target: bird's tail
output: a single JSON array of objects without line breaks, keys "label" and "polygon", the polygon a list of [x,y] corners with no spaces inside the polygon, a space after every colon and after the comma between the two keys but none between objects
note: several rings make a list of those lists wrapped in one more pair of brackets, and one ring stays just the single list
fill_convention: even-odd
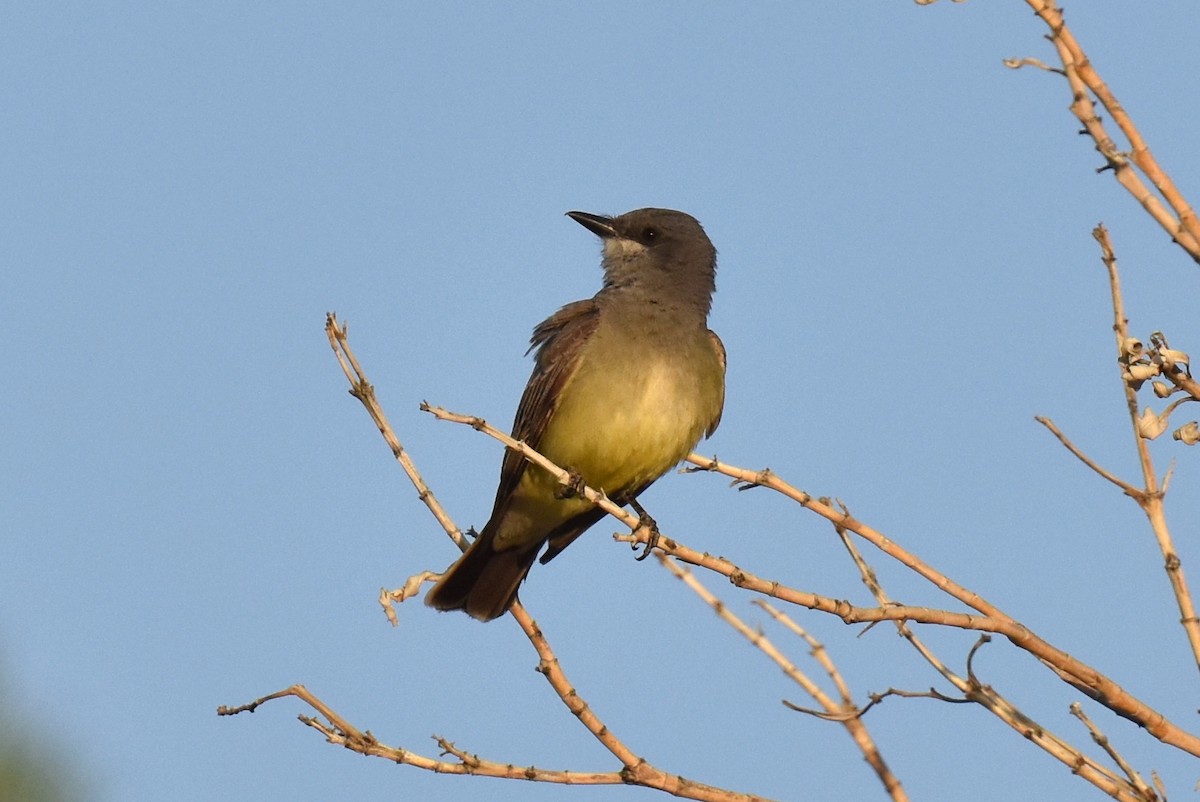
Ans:
[{"label": "bird's tail", "polygon": [[463,610],[477,620],[488,621],[502,616],[515,601],[518,588],[528,572],[541,546],[540,542],[527,549],[498,550],[493,547],[494,533],[490,521],[478,538],[468,549],[444,574],[426,596],[425,604],[441,611]]}]

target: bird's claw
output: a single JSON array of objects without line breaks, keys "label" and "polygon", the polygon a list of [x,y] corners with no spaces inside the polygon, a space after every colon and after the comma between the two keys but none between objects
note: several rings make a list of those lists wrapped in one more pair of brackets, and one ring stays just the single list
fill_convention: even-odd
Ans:
[{"label": "bird's claw", "polygon": [[[661,534],[655,520],[649,514],[635,499],[631,499],[629,504],[639,514],[639,523],[636,531],[646,528],[649,532],[644,549],[636,560],[641,561],[646,559],[658,544]],[[637,548],[636,542],[633,548]]]},{"label": "bird's claw", "polygon": [[579,472],[573,468],[569,466],[565,468],[568,474],[568,482],[557,486],[554,492],[555,498],[560,500],[574,498],[583,496],[586,484],[583,478]]}]

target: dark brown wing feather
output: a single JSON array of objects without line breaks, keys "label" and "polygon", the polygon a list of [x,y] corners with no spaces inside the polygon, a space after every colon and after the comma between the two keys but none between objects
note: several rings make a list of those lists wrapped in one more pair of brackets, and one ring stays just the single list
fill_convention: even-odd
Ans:
[{"label": "dark brown wing feather", "polygon": [[[503,519],[505,509],[528,464],[518,452],[507,451],[503,460],[493,514],[475,542],[448,570],[426,597],[426,604],[441,610],[463,609],[478,620],[491,620],[503,614],[513,603],[520,585],[541,548],[541,541],[520,549],[497,550],[493,546],[497,527]],[[593,300],[568,304],[535,328],[531,340],[531,348],[538,348],[534,370],[518,407],[513,429],[513,437],[538,448],[562,388],[576,370],[581,343],[594,331],[597,321],[597,307]],[[602,516],[602,511],[589,510],[559,528],[581,532]]]},{"label": "dark brown wing feather", "polygon": [[[726,371],[727,361],[725,348],[722,342],[716,333],[709,329],[708,334],[712,345],[717,354],[720,364],[723,378]],[[706,429],[705,438],[711,437],[718,427],[721,420],[724,403],[724,381],[721,382],[721,397],[716,416],[709,424]]]},{"label": "dark brown wing feather", "polygon": [[[537,450],[554,409],[559,392],[576,370],[581,345],[595,329],[598,321],[598,307],[593,299],[569,303],[536,327],[531,338],[531,349],[538,348],[533,372],[518,406],[512,432],[513,437]],[[518,452],[507,451],[503,460],[493,513],[493,518],[515,489],[528,463]]]}]

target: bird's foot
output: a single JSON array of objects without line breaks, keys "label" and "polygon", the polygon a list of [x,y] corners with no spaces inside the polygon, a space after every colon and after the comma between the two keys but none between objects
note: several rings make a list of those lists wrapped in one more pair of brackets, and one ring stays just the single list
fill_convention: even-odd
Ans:
[{"label": "bird's foot", "polygon": [[555,498],[562,500],[583,496],[586,484],[580,473],[568,465],[565,469],[569,475],[567,484],[561,484],[556,487],[554,492]]},{"label": "bird's foot", "polygon": [[[630,499],[629,504],[639,515],[638,530],[645,528],[650,531],[643,552],[635,559],[639,562],[647,558],[651,552],[657,545],[661,536],[657,523],[635,499]],[[638,547],[635,542],[634,548]]]}]

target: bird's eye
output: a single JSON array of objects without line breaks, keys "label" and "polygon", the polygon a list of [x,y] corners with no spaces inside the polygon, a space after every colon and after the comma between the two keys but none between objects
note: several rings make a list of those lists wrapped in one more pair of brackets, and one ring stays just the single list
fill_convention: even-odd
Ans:
[{"label": "bird's eye", "polygon": [[644,241],[651,242],[655,240],[660,235],[657,229],[653,227],[646,227],[641,234]]}]

